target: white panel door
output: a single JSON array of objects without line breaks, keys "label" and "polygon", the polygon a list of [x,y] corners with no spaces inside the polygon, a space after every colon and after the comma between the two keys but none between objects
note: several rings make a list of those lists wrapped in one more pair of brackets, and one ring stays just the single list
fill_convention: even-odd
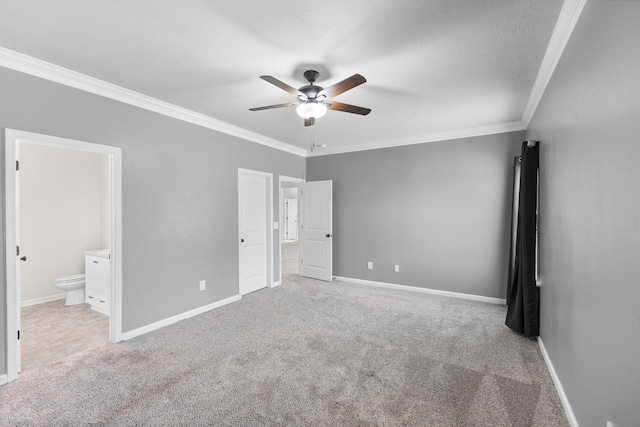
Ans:
[{"label": "white panel door", "polygon": [[257,290],[267,286],[267,176],[255,175],[245,172],[239,172],[239,239],[240,243],[239,258],[239,293],[243,295]]},{"label": "white panel door", "polygon": [[298,240],[298,199],[285,199],[285,218],[286,222],[285,237],[286,240]]},{"label": "white panel door", "polygon": [[326,281],[332,281],[333,277],[332,272],[332,180],[302,183],[300,188],[299,203],[299,220],[300,226],[299,230],[300,254],[300,275]]}]

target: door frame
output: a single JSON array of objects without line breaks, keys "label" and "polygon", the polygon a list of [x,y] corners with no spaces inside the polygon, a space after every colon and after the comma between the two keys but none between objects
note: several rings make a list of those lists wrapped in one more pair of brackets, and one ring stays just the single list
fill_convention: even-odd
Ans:
[{"label": "door frame", "polygon": [[16,203],[17,191],[16,185],[17,179],[16,162],[19,156],[19,146],[21,142],[109,155],[109,188],[111,235],[111,284],[111,301],[109,325],[109,342],[122,342],[122,159],[121,148],[11,129],[5,129],[4,135],[5,161],[5,252],[6,274],[6,301],[7,323],[6,337],[7,359],[7,379],[9,383],[18,377],[18,342],[17,338],[19,318],[21,311],[17,278],[18,259],[16,255],[17,239],[16,217],[18,207]]},{"label": "door frame", "polygon": [[280,284],[275,282],[273,275],[274,274],[273,261],[273,231],[274,227],[273,218],[273,173],[264,172],[241,168],[238,168],[238,219],[237,230],[238,258],[238,295],[242,296],[240,290],[241,270],[240,255],[241,250],[240,241],[240,178],[241,174],[258,176],[266,178],[266,196],[267,200],[266,207],[266,230],[267,234],[266,239],[267,252],[266,261],[267,264],[266,275],[267,280],[266,287],[271,288]]},{"label": "door frame", "polygon": [[279,175],[278,181],[279,214],[280,224],[278,236],[279,265],[278,273],[279,273],[277,284],[281,284],[282,280],[282,245],[284,238],[283,232],[284,228],[282,225],[284,221],[283,202],[284,198],[283,185],[282,187],[283,182],[289,182],[297,184],[305,183],[305,179]]}]

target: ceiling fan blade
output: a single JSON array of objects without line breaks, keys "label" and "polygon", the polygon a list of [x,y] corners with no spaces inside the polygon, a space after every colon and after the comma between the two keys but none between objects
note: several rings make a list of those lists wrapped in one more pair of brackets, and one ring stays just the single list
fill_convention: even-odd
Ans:
[{"label": "ceiling fan blade", "polygon": [[304,125],[307,126],[311,126],[315,124],[315,118],[311,117],[313,118],[310,118],[304,119]]},{"label": "ceiling fan blade", "polygon": [[342,93],[366,82],[366,79],[362,75],[358,74],[354,74],[354,75],[333,85],[326,88],[319,93],[328,96],[328,98],[332,98]]},{"label": "ceiling fan blade", "polygon": [[332,110],[345,112],[357,114],[362,115],[366,115],[370,113],[372,109],[342,103],[334,101],[326,102],[327,106],[328,104],[328,109]]},{"label": "ceiling fan blade", "polygon": [[260,111],[265,110],[278,108],[295,106],[299,104],[297,103],[286,103],[282,104],[272,105],[260,107],[250,108],[250,111]]},{"label": "ceiling fan blade", "polygon": [[267,75],[262,75],[264,76],[260,76],[260,78],[278,87],[295,96],[304,95],[298,89],[294,88],[283,82],[279,80],[274,77]]}]

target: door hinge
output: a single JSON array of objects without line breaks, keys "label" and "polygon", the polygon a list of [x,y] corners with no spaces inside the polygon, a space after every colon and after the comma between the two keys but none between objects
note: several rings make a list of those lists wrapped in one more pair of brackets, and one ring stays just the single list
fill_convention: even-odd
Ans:
[{"label": "door hinge", "polygon": [[20,250],[19,246],[16,246],[17,256],[21,255],[20,254]]},{"label": "door hinge", "polygon": [[16,171],[19,171],[19,161],[16,160]]},{"label": "door hinge", "polygon": [[303,259],[301,257],[300,262],[301,263],[303,263]]},{"label": "door hinge", "polygon": [[20,340],[20,330],[18,330],[17,333],[17,339]]}]

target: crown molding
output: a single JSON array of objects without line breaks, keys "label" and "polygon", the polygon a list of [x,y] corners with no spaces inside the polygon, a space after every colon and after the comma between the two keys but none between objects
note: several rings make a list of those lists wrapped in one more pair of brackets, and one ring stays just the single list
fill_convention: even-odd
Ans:
[{"label": "crown molding", "polygon": [[449,131],[398,139],[375,141],[370,143],[354,145],[336,148],[327,148],[320,151],[308,152],[306,157],[315,157],[336,154],[396,147],[465,138],[502,133],[525,130],[524,124],[520,121],[516,121],[506,123],[488,126]]},{"label": "crown molding", "polygon": [[562,7],[544,56],[521,120],[526,128],[528,127],[550,80],[561,57],[568,41],[575,27],[585,5],[588,0],[565,0]]},{"label": "crown molding", "polygon": [[196,125],[266,146],[300,156],[306,157],[306,150],[230,124],[225,122],[157,99],[77,72],[15,51],[0,47],[0,66],[101,96]]},{"label": "crown molding", "polygon": [[0,66],[101,96],[216,131],[279,150],[303,157],[311,157],[395,147],[523,130],[528,127],[567,43],[574,29],[587,0],[565,0],[520,121],[494,125],[387,140],[383,140],[337,148],[330,148],[313,152],[239,127],[228,123],[89,76],[15,51],[0,47]]}]

